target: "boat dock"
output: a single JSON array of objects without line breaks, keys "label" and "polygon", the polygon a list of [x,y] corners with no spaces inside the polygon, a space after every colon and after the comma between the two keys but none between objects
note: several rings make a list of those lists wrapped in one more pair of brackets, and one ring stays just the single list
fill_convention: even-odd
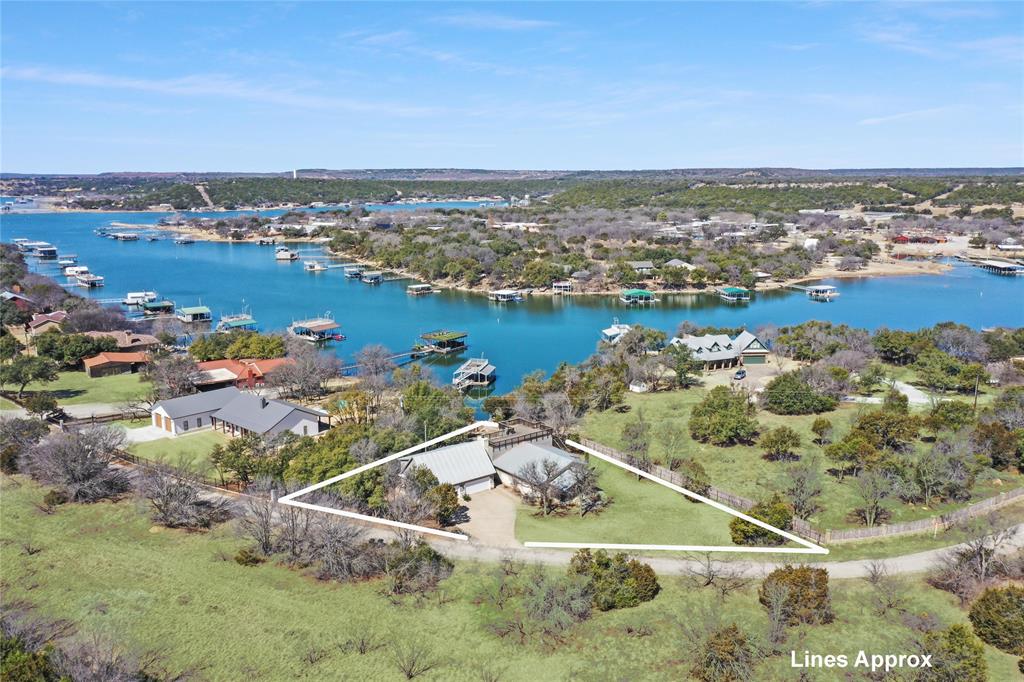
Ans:
[{"label": "boat dock", "polygon": [[628,305],[652,305],[658,302],[658,300],[651,291],[643,289],[634,289],[625,289],[620,293],[619,300]]},{"label": "boat dock", "polygon": [[465,340],[468,336],[468,332],[447,330],[437,330],[420,335],[421,339],[427,343],[417,345],[414,349],[420,351],[443,354],[449,354],[461,352],[468,347]]},{"label": "boat dock", "polygon": [[718,290],[719,297],[723,300],[732,303],[748,303],[751,299],[751,292],[747,289],[740,287],[733,287],[724,287]]},{"label": "boat dock", "polygon": [[806,286],[794,284],[789,284],[784,287],[791,289],[805,292],[810,300],[830,302],[841,295],[835,286],[827,285],[810,285]]},{"label": "boat dock", "polygon": [[340,326],[332,317],[330,311],[319,317],[294,321],[287,329],[289,335],[316,344],[345,340],[345,336],[339,332]]},{"label": "boat dock", "polygon": [[495,365],[490,364],[485,358],[471,358],[453,372],[452,385],[459,390],[464,390],[475,387],[485,387],[493,384],[497,377]]}]

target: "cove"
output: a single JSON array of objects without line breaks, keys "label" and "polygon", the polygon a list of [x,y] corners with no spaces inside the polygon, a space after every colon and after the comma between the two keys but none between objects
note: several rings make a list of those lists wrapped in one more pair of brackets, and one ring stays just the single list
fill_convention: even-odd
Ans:
[{"label": "cove", "polygon": [[[440,327],[468,331],[469,350],[464,356],[430,360],[440,381],[449,382],[452,369],[468,357],[485,356],[499,369],[495,392],[507,392],[528,372],[538,369],[550,372],[561,362],[579,362],[595,350],[600,330],[614,321],[644,324],[670,333],[685,319],[701,325],[757,327],[769,323],[781,326],[816,319],[874,329],[881,326],[915,329],[950,320],[978,328],[994,326],[1024,326],[1024,278],[1003,277],[960,263],[943,275],[824,280],[840,289],[841,297],[833,303],[815,303],[796,291],[759,292],[748,306],[725,303],[712,293],[693,295],[663,295],[659,304],[646,309],[626,308],[615,296],[531,297],[521,304],[495,304],[478,294],[452,290],[417,298],[405,294],[406,280],[368,286],[345,278],[340,269],[311,274],[302,270],[302,257],[321,253],[320,247],[308,244],[293,245],[300,252],[300,260],[282,264],[273,259],[273,248],[247,244],[200,242],[182,247],[169,240],[122,242],[97,237],[92,231],[113,221],[151,225],[169,213],[29,213],[0,215],[0,237],[5,241],[20,237],[51,242],[63,253],[76,253],[80,263],[106,278],[103,289],[75,291],[99,299],[121,298],[129,291],[153,290],[181,306],[207,304],[216,318],[248,306],[264,331],[282,330],[293,320],[331,312],[349,340],[333,344],[333,352],[346,359],[366,344],[380,343],[396,351],[409,349],[420,334]],[[60,277],[55,266],[38,268],[30,257],[34,270]],[[423,207],[406,204],[372,207],[385,210]],[[188,215],[231,216],[239,211]],[[456,205],[430,204],[437,209]],[[458,207],[474,206],[468,202],[458,202]]]}]

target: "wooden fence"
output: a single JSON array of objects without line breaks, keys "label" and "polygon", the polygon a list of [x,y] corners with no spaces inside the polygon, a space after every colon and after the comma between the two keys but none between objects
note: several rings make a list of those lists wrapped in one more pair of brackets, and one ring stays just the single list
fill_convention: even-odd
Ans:
[{"label": "wooden fence", "polygon": [[115,455],[116,459],[124,463],[134,466],[163,472],[176,478],[187,479],[199,485],[220,492],[228,492],[238,494],[252,494],[245,483],[238,481],[226,481],[193,472],[159,461],[141,457],[124,450],[118,450]]},{"label": "wooden fence", "polygon": [[[793,519],[792,532],[818,544],[833,544],[931,531],[936,532],[945,530],[956,524],[982,515],[1018,500],[1024,500],[1024,488],[1017,488],[985,499],[966,507],[941,515],[897,524],[845,529],[820,529],[801,519]],[[718,489],[712,486],[704,496],[745,513],[756,504],[753,500]],[[634,459],[615,449],[587,438],[580,437],[578,442],[621,462],[636,466]],[[673,484],[689,489],[691,484],[687,477],[656,464],[651,464],[649,472]]]}]

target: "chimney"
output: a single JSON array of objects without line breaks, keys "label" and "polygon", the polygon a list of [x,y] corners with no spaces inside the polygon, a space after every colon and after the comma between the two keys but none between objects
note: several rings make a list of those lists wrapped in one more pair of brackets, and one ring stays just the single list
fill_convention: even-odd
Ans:
[{"label": "chimney", "polygon": [[260,399],[260,403],[261,409],[265,409],[268,405],[268,401],[265,397],[261,397]]}]

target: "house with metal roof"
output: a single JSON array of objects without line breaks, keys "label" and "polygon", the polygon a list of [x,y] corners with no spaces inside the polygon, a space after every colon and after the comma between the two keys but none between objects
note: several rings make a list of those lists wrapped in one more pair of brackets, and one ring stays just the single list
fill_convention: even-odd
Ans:
[{"label": "house with metal roof", "polygon": [[563,491],[567,491],[573,485],[573,477],[570,471],[571,466],[580,461],[578,458],[546,441],[540,440],[521,443],[495,456],[493,465],[502,483],[526,495],[532,494],[530,487],[524,480],[524,471],[534,466],[539,471],[545,471],[546,463],[552,463],[550,467],[551,473],[548,483]]},{"label": "house with metal roof", "polygon": [[433,473],[440,483],[447,483],[455,486],[461,496],[470,495],[493,488],[496,473],[483,439],[478,439],[416,454],[402,460],[402,474],[406,473],[413,467],[425,467]]},{"label": "house with metal roof", "polygon": [[151,411],[152,425],[175,436],[199,429],[216,428],[232,436],[256,435],[271,436],[287,431],[302,435],[315,435],[326,428],[324,421],[328,415],[323,411],[278,400],[273,400],[241,391],[233,386],[157,402]]},{"label": "house with metal roof", "polygon": [[176,316],[180,321],[188,323],[195,322],[207,322],[212,320],[212,314],[210,308],[206,306],[199,305],[179,308],[177,311]]}]

